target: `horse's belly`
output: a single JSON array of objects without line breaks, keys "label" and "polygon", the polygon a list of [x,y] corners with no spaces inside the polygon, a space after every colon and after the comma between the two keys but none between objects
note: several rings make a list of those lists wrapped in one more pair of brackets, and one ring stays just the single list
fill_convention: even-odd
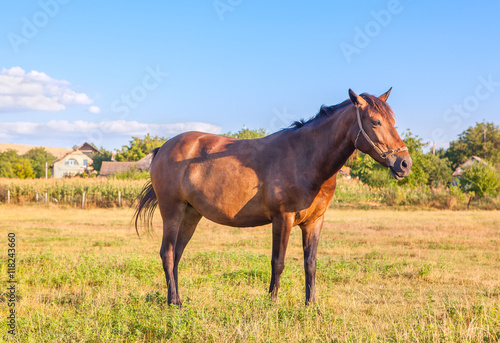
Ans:
[{"label": "horse's belly", "polygon": [[266,204],[263,189],[257,173],[253,170],[229,159],[221,159],[215,163],[202,163],[190,166],[186,172],[183,184],[183,190],[187,201],[209,220],[225,225],[244,227],[262,225],[270,222],[270,218]]}]

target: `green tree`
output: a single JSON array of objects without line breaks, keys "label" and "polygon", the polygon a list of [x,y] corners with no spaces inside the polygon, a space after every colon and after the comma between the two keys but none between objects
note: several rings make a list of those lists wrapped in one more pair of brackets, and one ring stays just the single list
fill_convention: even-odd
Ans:
[{"label": "green tree", "polygon": [[457,140],[450,142],[450,146],[446,152],[446,156],[451,162],[453,170],[472,156],[477,156],[488,161],[497,166],[500,164],[500,128],[493,123],[485,122],[477,123],[460,134]]},{"label": "green tree", "polygon": [[137,161],[141,159],[150,153],[153,149],[162,145],[167,141],[167,138],[155,136],[153,138],[149,133],[143,138],[133,137],[128,146],[126,145],[122,146],[121,150],[117,150],[115,157],[117,161]]},{"label": "green tree", "polygon": [[243,128],[237,132],[236,133],[228,132],[222,135],[234,138],[243,139],[252,139],[261,138],[267,135],[266,129],[261,128],[253,130],[251,130],[245,127],[246,128]]},{"label": "green tree", "polygon": [[13,162],[16,162],[19,158],[19,156],[16,151],[12,150],[7,150],[7,151],[0,153],[0,176],[3,177],[10,178],[14,178],[15,174],[13,168]]},{"label": "green tree", "polygon": [[403,135],[402,139],[407,147],[410,155],[412,159],[412,166],[410,174],[404,179],[400,181],[396,181],[401,185],[407,185],[413,188],[419,185],[424,185],[428,184],[429,180],[429,173],[425,170],[428,169],[428,163],[423,152],[423,148],[426,144],[417,135],[413,135],[409,129]]},{"label": "green tree", "polygon": [[34,178],[36,177],[36,173],[31,164],[29,160],[25,158],[20,158],[20,159],[13,163],[12,166],[13,171],[16,177],[20,179]]},{"label": "green tree", "polygon": [[49,165],[57,159],[55,156],[49,153],[42,146],[37,148],[33,148],[23,155],[24,157],[29,159],[33,169],[35,173],[35,177],[38,178],[45,177],[45,169],[46,163]]},{"label": "green tree", "polygon": [[435,155],[439,157],[440,159],[447,158],[446,155],[446,149],[442,148],[437,148],[439,149],[436,149]]},{"label": "green tree", "polygon": [[460,177],[460,185],[463,191],[469,194],[469,200],[468,207],[474,197],[481,199],[487,194],[493,195],[498,193],[500,184],[499,176],[495,169],[488,165],[481,163],[475,163],[470,167],[465,169],[463,173]]},{"label": "green tree", "polygon": [[4,177],[15,178],[15,177],[24,179],[27,178],[34,178],[36,174],[31,164],[29,159],[23,156],[18,155],[16,151],[12,150],[9,150],[0,154],[0,175]]},{"label": "green tree", "polygon": [[0,156],[0,177],[9,178],[14,178],[15,176],[14,172],[12,168],[12,163],[9,161],[1,158],[1,153]]},{"label": "green tree", "polygon": [[427,153],[422,156],[423,160],[423,170],[427,173],[428,177],[428,184],[435,186],[439,184],[446,186],[450,184],[452,180],[452,170],[450,161],[446,158],[441,158],[437,155],[433,155],[432,153]]},{"label": "green tree", "polygon": [[102,153],[97,153],[92,155],[92,158],[93,162],[92,166],[95,171],[100,172],[101,167],[103,161],[111,161],[113,156],[113,153],[101,147],[99,150]]}]

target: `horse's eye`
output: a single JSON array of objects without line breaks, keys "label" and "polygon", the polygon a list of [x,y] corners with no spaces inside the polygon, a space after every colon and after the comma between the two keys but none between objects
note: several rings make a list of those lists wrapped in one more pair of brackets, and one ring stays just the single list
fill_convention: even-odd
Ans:
[{"label": "horse's eye", "polygon": [[379,120],[376,120],[372,121],[373,126],[381,126],[381,122]]}]

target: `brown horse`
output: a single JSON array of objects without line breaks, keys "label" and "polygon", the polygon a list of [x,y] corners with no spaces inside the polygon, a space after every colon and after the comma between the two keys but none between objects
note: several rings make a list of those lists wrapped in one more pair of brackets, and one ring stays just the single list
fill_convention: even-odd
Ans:
[{"label": "brown horse", "polygon": [[292,126],[260,139],[242,140],[200,132],[187,132],[168,140],[162,147],[155,149],[151,169],[151,181],[144,187],[135,216],[136,230],[140,216],[150,225],[155,206],[159,207],[163,221],[163,238],[160,252],[167,283],[169,304],[181,305],[178,289],[178,263],[202,216],[217,223],[237,227],[250,227],[272,223],[272,273],[269,291],[273,300],[277,300],[280,277],[285,267],[285,252],[292,227],[298,225],[302,231],[306,292],[306,303],[313,302],[315,297],[316,252],[325,212],[332,199],[335,190],[337,173],[356,149],[368,154],[379,163],[389,168],[393,177],[400,180],[409,174],[412,162],[406,147],[394,127],[395,122],[392,111],[386,103],[390,90],[379,97],[366,94],[357,95],[349,89],[349,99],[337,105],[329,107],[322,106],[318,114],[307,121],[295,122]]}]

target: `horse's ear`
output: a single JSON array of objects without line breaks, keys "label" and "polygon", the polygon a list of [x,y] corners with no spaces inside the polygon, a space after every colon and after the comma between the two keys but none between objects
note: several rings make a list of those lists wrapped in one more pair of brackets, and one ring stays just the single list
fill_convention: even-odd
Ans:
[{"label": "horse's ear", "polygon": [[350,89],[349,90],[349,96],[351,101],[356,107],[363,108],[367,106],[367,103],[365,99],[355,93]]},{"label": "horse's ear", "polygon": [[391,92],[392,88],[392,86],[387,92],[379,96],[379,99],[384,100],[382,101],[386,102]]}]

